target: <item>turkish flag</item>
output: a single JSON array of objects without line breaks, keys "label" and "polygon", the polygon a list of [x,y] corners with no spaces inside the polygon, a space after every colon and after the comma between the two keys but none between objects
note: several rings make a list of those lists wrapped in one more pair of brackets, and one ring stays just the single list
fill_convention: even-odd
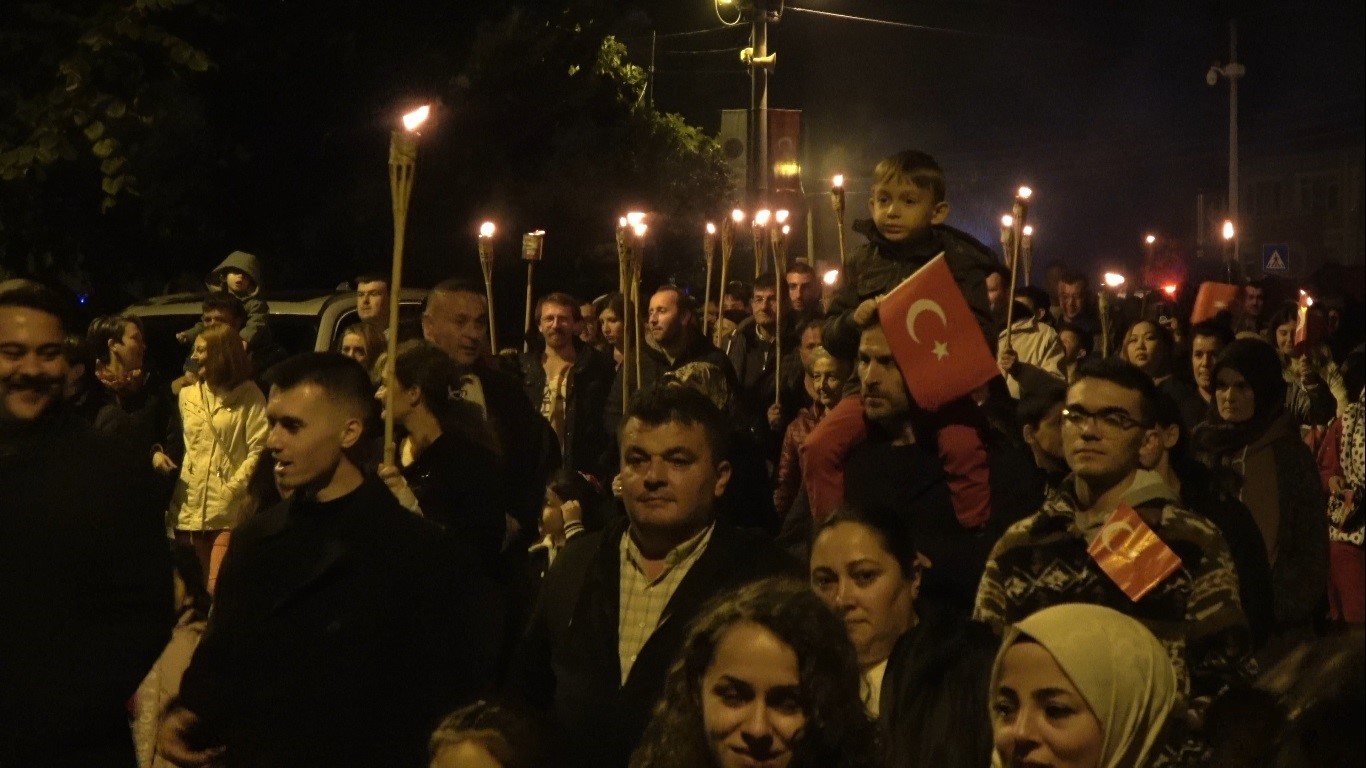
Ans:
[{"label": "turkish flag", "polygon": [[933,411],[968,394],[1001,373],[964,296],[941,253],[887,294],[879,304],[878,317],[908,389],[918,406]]},{"label": "turkish flag", "polygon": [[1121,503],[1088,548],[1088,552],[1098,565],[1132,601],[1137,602],[1182,566],[1181,558],[1147,525],[1129,504]]},{"label": "turkish flag", "polygon": [[1202,282],[1199,288],[1190,321],[1192,325],[1214,318],[1222,311],[1234,312],[1238,295],[1240,290],[1238,286],[1226,283],[1208,282]]}]

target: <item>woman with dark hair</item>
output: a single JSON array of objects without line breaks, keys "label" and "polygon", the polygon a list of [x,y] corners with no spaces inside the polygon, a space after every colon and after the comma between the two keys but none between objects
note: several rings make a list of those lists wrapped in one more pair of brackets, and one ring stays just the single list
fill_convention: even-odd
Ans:
[{"label": "woman with dark hair", "polygon": [[174,403],[167,383],[145,368],[147,347],[141,319],[134,315],[108,315],[94,319],[88,328],[86,341],[93,358],[92,380],[97,382],[101,394],[92,421],[95,430],[128,438],[135,448],[146,451],[155,468],[169,475],[172,454],[179,454],[179,425],[175,423]]},{"label": "woman with dark hair", "polygon": [[990,758],[991,736],[986,699],[989,666],[998,645],[994,634],[984,625],[965,621],[929,607],[922,618],[916,606],[922,570],[930,565],[919,552],[903,516],[884,508],[864,512],[844,507],[825,520],[813,539],[810,562],[811,588],[842,618],[858,659],[865,709],[880,722],[884,735],[884,763],[890,768],[931,765],[984,766]]},{"label": "woman with dark hair", "polygon": [[665,684],[664,694],[630,764],[634,768],[736,768],[760,765],[770,768],[871,768],[878,765],[876,731],[865,715],[859,694],[857,657],[839,621],[801,581],[782,577],[758,581],[716,599],[697,617]]},{"label": "woman with dark hair", "polygon": [[[396,451],[399,466],[381,464],[378,473],[402,505],[442,526],[453,539],[469,546],[481,563],[490,569],[502,548],[506,527],[491,481],[498,471],[494,440],[476,406],[460,398],[461,376],[453,360],[441,349],[425,341],[405,342],[399,349],[395,363],[394,421],[402,428]],[[375,396],[382,403],[385,399],[385,390],[382,385]]]},{"label": "woman with dark hair", "polygon": [[1277,632],[1290,638],[1307,635],[1321,612],[1327,582],[1328,538],[1323,512],[1325,500],[1314,457],[1300,438],[1298,427],[1284,409],[1286,383],[1282,378],[1275,349],[1258,339],[1237,339],[1220,353],[1213,370],[1214,403],[1209,418],[1194,431],[1193,438],[1200,460],[1233,483],[1229,489],[1247,506],[1261,533],[1271,567]]},{"label": "woman with dark hair", "polygon": [[1173,715],[1183,711],[1175,670],[1162,644],[1138,621],[1112,609],[1092,604],[1067,603],[1046,608],[1007,628],[991,673],[990,691],[995,750],[992,765],[1019,766],[1049,765],[1082,768],[1148,768],[1177,741],[1179,722]]},{"label": "woman with dark hair", "polygon": [[624,301],[621,294],[614,292],[600,297],[592,303],[597,315],[602,337],[607,343],[612,351],[615,364],[619,368],[623,358],[624,330]]},{"label": "woman with dark hair", "polygon": [[172,492],[170,515],[177,542],[195,548],[210,594],[214,589],[218,569],[228,545],[230,531],[256,510],[257,500],[251,489],[251,478],[264,448],[269,430],[265,413],[265,397],[251,377],[253,367],[240,335],[231,325],[216,322],[196,337],[191,357],[197,363],[199,373],[178,392],[185,451],[183,465]]}]

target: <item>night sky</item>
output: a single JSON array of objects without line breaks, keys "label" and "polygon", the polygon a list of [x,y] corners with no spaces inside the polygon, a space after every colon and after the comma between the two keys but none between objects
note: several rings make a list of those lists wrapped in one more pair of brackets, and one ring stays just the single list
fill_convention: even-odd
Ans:
[{"label": "night sky", "polygon": [[[803,108],[807,156],[804,176],[807,193],[822,193],[836,171],[849,175],[851,211],[863,208],[870,170],[880,156],[910,147],[936,155],[947,172],[951,210],[949,221],[991,244],[1015,186],[1028,182],[1037,192],[1030,219],[1036,225],[1035,268],[1053,258],[1094,269],[1139,259],[1145,231],[1193,242],[1197,192],[1212,193],[1211,205],[1221,206],[1227,190],[1228,86],[1204,82],[1210,64],[1228,61],[1228,20],[1238,14],[1239,60],[1249,71],[1239,86],[1242,164],[1263,154],[1362,144],[1364,51],[1362,3],[1336,1],[1310,4],[1169,2],[1134,4],[960,0],[912,4],[890,0],[807,0],[802,7],[914,24],[935,29],[898,28],[813,15],[789,7],[770,34],[770,48],[779,52],[769,106]],[[748,105],[748,81],[735,53],[682,54],[674,51],[723,49],[746,45],[748,30],[744,27],[701,35],[662,38],[658,43],[656,102],[715,131],[721,109]],[[658,30],[672,32],[721,26],[708,2],[655,2]],[[833,239],[819,229],[818,251]],[[631,40],[636,49],[649,49],[649,39]]]}]

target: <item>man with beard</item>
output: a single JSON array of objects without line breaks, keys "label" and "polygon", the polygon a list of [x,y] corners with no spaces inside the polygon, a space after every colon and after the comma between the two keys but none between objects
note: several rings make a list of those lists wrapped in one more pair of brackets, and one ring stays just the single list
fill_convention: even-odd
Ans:
[{"label": "man with beard", "polygon": [[162,756],[179,766],[362,766],[419,764],[424,758],[427,736],[445,712],[473,700],[486,673],[473,629],[478,589],[468,555],[443,536],[438,526],[405,510],[379,478],[364,474],[354,456],[373,406],[369,376],[359,363],[336,353],[305,353],[285,360],[270,372],[268,451],[273,459],[275,481],[289,498],[238,527],[220,573],[213,614],[183,680],[179,699],[171,704],[158,740]]},{"label": "man with beard", "polygon": [[758,435],[769,433],[771,424],[769,410],[775,399],[774,369],[776,356],[793,348],[794,340],[789,332],[784,339],[784,350],[777,350],[777,297],[774,277],[770,273],[757,279],[751,301],[752,315],[740,324],[726,342],[726,354],[732,365],[739,383],[737,398],[742,419]]},{"label": "man with beard", "polygon": [[0,283],[0,496],[0,712],[0,766],[131,766],[136,764],[124,706],[162,650],[174,621],[170,555],[151,480],[151,458],[108,442],[59,402],[67,365],[62,349],[65,333],[62,301],[37,283],[16,280]]},{"label": "man with beard", "polygon": [[[737,390],[737,380],[734,368],[727,356],[701,333],[698,319],[691,300],[680,288],[671,284],[659,286],[650,299],[646,343],[636,353],[639,357],[640,380],[634,384],[640,389],[651,388],[662,379],[663,375],[691,362],[704,362],[717,366],[724,374],[732,392]],[[611,434],[616,434],[622,415],[622,376],[619,370],[605,408],[605,425]],[[623,369],[627,363],[634,365],[636,361],[625,361]]]},{"label": "man with beard", "polygon": [[601,478],[604,474],[602,459],[609,443],[599,415],[604,407],[614,370],[612,361],[576,334],[576,329],[582,321],[578,299],[563,293],[551,293],[538,302],[536,313],[544,343],[543,350],[524,353],[521,357],[524,392],[557,434],[565,467]]},{"label": "man with beard", "polygon": [[821,303],[822,285],[813,267],[805,261],[794,261],[788,266],[785,277],[787,288],[788,307],[792,310],[790,322],[785,315],[786,328],[792,328],[804,321],[815,318],[824,318]]}]

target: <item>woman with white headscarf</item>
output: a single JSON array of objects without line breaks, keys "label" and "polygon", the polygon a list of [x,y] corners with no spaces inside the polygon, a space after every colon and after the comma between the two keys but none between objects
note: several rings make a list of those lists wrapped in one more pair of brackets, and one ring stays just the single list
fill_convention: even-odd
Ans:
[{"label": "woman with white headscarf", "polygon": [[1050,765],[1059,768],[1143,768],[1151,764],[1167,742],[1165,729],[1180,700],[1175,671],[1162,645],[1141,623],[1112,609],[1090,604],[1062,604],[1042,610],[1007,629],[992,672],[993,766]]}]

